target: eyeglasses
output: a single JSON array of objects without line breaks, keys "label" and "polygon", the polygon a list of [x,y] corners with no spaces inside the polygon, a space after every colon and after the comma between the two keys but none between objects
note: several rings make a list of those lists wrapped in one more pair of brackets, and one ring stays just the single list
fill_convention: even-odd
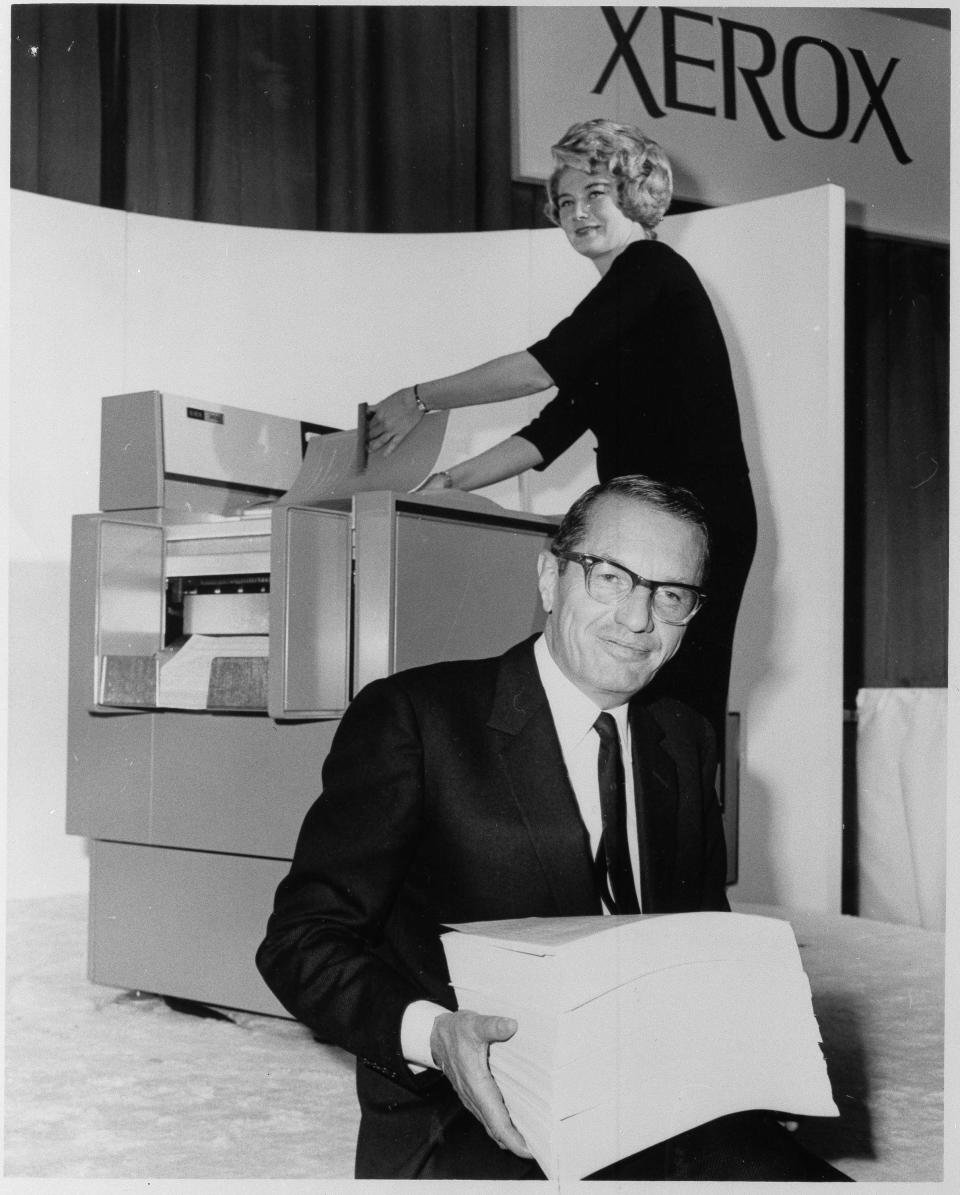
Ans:
[{"label": "eyeglasses", "polygon": [[586,591],[592,599],[607,605],[615,605],[625,601],[639,585],[651,591],[651,612],[659,621],[672,625],[686,625],[700,609],[707,595],[696,587],[682,583],[654,581],[642,577],[620,564],[601,557],[574,552],[552,551],[558,558],[580,564],[583,568]]}]

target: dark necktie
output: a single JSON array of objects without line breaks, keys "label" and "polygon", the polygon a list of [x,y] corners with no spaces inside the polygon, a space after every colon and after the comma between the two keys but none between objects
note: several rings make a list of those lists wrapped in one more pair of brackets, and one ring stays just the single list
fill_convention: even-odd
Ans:
[{"label": "dark necktie", "polygon": [[630,862],[626,823],[626,796],[623,765],[618,731],[613,715],[603,711],[593,725],[600,739],[598,755],[598,774],[602,823],[602,834],[596,860],[603,901],[611,913],[639,913],[639,905]]}]

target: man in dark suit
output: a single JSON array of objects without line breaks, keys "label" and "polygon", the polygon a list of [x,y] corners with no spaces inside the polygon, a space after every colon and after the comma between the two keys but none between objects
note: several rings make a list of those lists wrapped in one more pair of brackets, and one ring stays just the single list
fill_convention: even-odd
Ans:
[{"label": "man in dark suit", "polygon": [[[513,1036],[516,1022],[456,1008],[438,935],[447,923],[517,917],[726,909],[724,838],[714,787],[716,756],[712,732],[699,714],[667,698],[645,703],[643,689],[680,646],[686,625],[699,608],[709,546],[701,509],[689,493],[635,475],[595,486],[572,507],[539,565],[539,590],[547,616],[544,634],[492,659],[431,665],[374,682],[358,694],[341,723],[323,770],[323,792],[304,820],[290,873],[280,885],[257,966],[284,1006],[321,1038],[356,1054],[360,1117],[356,1177],[502,1179],[544,1177],[509,1117],[487,1063],[490,1044]],[[609,1167],[598,1178],[842,1178],[838,1172],[802,1151],[778,1125],[760,1115],[729,1117]]]}]

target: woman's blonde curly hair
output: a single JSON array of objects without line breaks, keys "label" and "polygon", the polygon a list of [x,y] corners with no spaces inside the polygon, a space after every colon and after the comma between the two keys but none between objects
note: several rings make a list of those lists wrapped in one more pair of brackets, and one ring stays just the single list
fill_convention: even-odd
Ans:
[{"label": "woman's blonde curly hair", "polygon": [[558,143],[550,148],[556,165],[546,184],[548,198],[543,210],[552,223],[559,224],[557,204],[559,177],[569,166],[590,174],[609,173],[616,181],[618,206],[628,218],[638,223],[654,236],[653,230],[667,212],[672,196],[673,184],[671,163],[659,145],[644,135],[639,128],[599,118],[573,124]]}]

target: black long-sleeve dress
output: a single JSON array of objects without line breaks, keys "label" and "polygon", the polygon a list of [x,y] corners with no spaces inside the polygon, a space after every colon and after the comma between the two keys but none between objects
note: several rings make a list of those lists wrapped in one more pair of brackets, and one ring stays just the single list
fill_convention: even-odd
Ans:
[{"label": "black long-sleeve dress", "polygon": [[537,417],[517,434],[538,448],[545,468],[589,429],[597,438],[597,474],[601,481],[623,474],[640,473],[691,489],[704,505],[712,535],[711,567],[706,586],[711,598],[689,627],[681,651],[654,682],[657,692],[677,697],[708,716],[722,739],[734,631],[739,605],[756,546],[756,516],[728,351],[713,306],[695,271],[678,252],[658,240],[630,243],[574,311],[529,350],[555,382],[559,392]]}]

